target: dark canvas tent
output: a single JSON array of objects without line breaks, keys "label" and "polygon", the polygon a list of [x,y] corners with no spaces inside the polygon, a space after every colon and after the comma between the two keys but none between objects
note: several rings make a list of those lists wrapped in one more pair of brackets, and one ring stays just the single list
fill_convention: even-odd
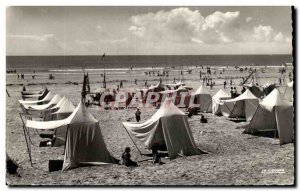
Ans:
[{"label": "dark canvas tent", "polygon": [[185,156],[202,154],[202,152],[196,145],[193,138],[186,115],[174,105],[171,99],[166,99],[156,113],[148,120],[144,122],[136,123],[123,122],[123,125],[126,129],[129,132],[133,135],[139,140],[144,143],[147,148],[151,149],[154,144],[159,146],[159,148],[165,148],[168,152],[170,159],[174,159],[180,154]]},{"label": "dark canvas tent", "polygon": [[248,121],[250,121],[252,118],[259,103],[259,102],[258,98],[253,95],[249,89],[247,89],[244,93],[234,99],[224,100],[221,103],[221,111],[224,116],[231,118],[244,118]]},{"label": "dark canvas tent", "polygon": [[268,131],[273,130],[277,130],[279,139],[281,145],[284,144],[293,142],[294,136],[294,125],[293,120],[294,116],[292,103],[288,102],[289,101],[284,100],[278,89],[274,89],[268,96],[264,98],[257,108],[255,113],[250,123],[246,126],[245,133],[251,133]]},{"label": "dark canvas tent", "polygon": [[80,102],[74,111],[68,118],[61,120],[41,122],[42,121],[37,121],[27,120],[25,125],[27,128],[44,129],[54,129],[68,126],[67,127],[65,153],[63,166],[63,170],[79,167],[81,165],[93,164],[92,165],[108,163],[116,163],[116,160],[112,157],[107,149],[101,133],[98,121],[90,114],[85,105]]},{"label": "dark canvas tent", "polygon": [[259,98],[263,95],[263,93],[257,85],[256,86],[253,82],[248,84],[243,84],[243,86],[248,88],[251,92],[252,94]]}]

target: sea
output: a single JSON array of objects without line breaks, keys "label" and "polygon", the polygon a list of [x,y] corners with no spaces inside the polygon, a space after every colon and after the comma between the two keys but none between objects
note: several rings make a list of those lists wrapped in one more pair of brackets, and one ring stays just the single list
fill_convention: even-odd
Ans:
[{"label": "sea", "polygon": [[83,69],[88,70],[93,70],[97,69],[102,70],[104,69],[109,70],[119,70],[117,69],[127,70],[152,69],[154,68],[159,69],[168,67],[173,68],[194,66],[198,67],[205,66],[279,66],[286,63],[292,63],[293,59],[292,55],[153,55],[149,56],[144,55],[114,56],[110,55],[102,56],[75,56],[6,56],[6,66],[7,70],[17,70],[17,72],[28,72],[33,70],[43,72],[62,72],[66,71],[79,72]]}]

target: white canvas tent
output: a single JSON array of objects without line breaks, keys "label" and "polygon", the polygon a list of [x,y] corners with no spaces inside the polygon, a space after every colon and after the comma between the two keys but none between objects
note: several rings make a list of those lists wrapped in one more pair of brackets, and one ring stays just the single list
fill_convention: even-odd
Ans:
[{"label": "white canvas tent", "polygon": [[157,85],[153,86],[152,84],[148,89],[148,91],[158,92],[163,91],[165,90],[164,85],[162,83],[158,82]]},{"label": "white canvas tent", "polygon": [[41,93],[33,94],[26,94],[22,93],[22,98],[25,99],[37,100],[41,99],[46,96],[49,92],[48,89],[44,89]]},{"label": "white canvas tent", "polygon": [[255,96],[253,95],[249,89],[247,89],[244,93],[237,97],[233,99],[225,100],[220,101],[222,115],[231,118],[245,118],[249,122],[252,118],[259,103],[259,99]]},{"label": "white canvas tent", "polygon": [[[75,106],[73,104],[70,100],[66,98],[64,102],[63,102],[59,108],[57,108],[57,111],[55,111],[49,114],[44,116],[44,121],[50,121],[64,119],[70,116],[73,111],[75,110]],[[54,109],[56,109],[55,107]]]},{"label": "white canvas tent", "polygon": [[180,81],[174,84],[164,84],[168,87],[172,87],[176,88],[182,86],[184,86],[186,84],[181,81]]},{"label": "white canvas tent", "polygon": [[40,90],[25,91],[21,91],[21,94],[25,96],[29,95],[33,95],[42,94],[46,89],[47,88]]},{"label": "white canvas tent", "polygon": [[203,153],[196,145],[193,138],[186,115],[174,105],[171,99],[166,99],[161,106],[153,116],[148,120],[143,122],[135,123],[124,122],[122,123],[126,130],[136,137],[139,140],[144,143],[147,148],[151,149],[154,144],[158,146],[162,150],[167,149],[170,159],[174,159],[180,154],[185,156],[196,155]]},{"label": "white canvas tent", "polygon": [[212,98],[211,104],[212,106],[212,113],[216,115],[220,115],[222,114],[221,112],[220,101],[225,99],[229,99],[232,97],[223,90],[221,88]]},{"label": "white canvas tent", "polygon": [[264,98],[257,108],[255,113],[250,123],[246,126],[245,133],[251,133],[268,131],[273,130],[278,130],[278,136],[280,141],[280,145],[293,142],[294,136],[294,125],[293,120],[294,116],[292,103],[288,102],[289,101],[284,100],[278,89],[274,89],[269,95]]},{"label": "white canvas tent", "polygon": [[287,101],[293,102],[294,99],[293,98],[294,93],[293,88],[294,82],[292,81],[288,83],[287,84],[284,94],[284,99],[289,100]]},{"label": "white canvas tent", "polygon": [[67,118],[62,120],[52,121],[48,121],[44,122],[27,120],[25,125],[27,128],[42,129],[55,129],[63,127],[67,127],[65,153],[63,166],[63,170],[79,167],[81,165],[91,164],[95,165],[96,164],[115,163],[116,161],[110,154],[106,147],[105,143],[102,136],[98,121],[91,115],[83,103],[79,103],[73,113]]},{"label": "white canvas tent", "polygon": [[25,105],[37,105],[45,103],[51,101],[51,100],[54,96],[55,95],[51,92],[47,92],[49,93],[41,100],[33,100],[35,101],[27,100],[29,101],[25,100],[19,100],[19,103]]},{"label": "white canvas tent", "polygon": [[194,103],[196,104],[200,104],[199,111],[202,112],[212,112],[212,107],[210,103],[211,103],[212,98],[210,94],[210,91],[202,85],[196,90],[196,91],[191,94],[191,96],[194,96]]},{"label": "white canvas tent", "polygon": [[34,110],[39,111],[47,109],[54,106],[55,105],[62,99],[60,96],[61,95],[56,94],[49,103],[40,105],[23,105],[25,109]]}]

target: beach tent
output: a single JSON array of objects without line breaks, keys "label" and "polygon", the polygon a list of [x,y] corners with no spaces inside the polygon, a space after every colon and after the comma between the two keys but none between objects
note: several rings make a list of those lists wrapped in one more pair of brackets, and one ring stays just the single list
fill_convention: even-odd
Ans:
[{"label": "beach tent", "polygon": [[56,105],[62,98],[61,99],[60,95],[56,94],[49,103],[41,105],[26,105],[25,103],[24,108],[27,109],[29,111],[39,111],[47,109],[52,107]]},{"label": "beach tent", "polygon": [[41,129],[55,129],[63,127],[67,127],[65,152],[63,166],[63,170],[67,170],[69,169],[78,167],[82,165],[93,164],[116,163],[116,161],[111,155],[107,149],[100,130],[99,123],[89,112],[85,106],[81,101],[71,115],[67,118],[62,120],[50,121],[37,121],[27,120],[24,126],[28,128]]},{"label": "beach tent", "polygon": [[243,84],[243,86],[248,88],[251,92],[252,94],[259,98],[263,95],[263,93],[257,85],[256,85],[252,82],[248,84]]},{"label": "beach tent", "polygon": [[129,132],[139,140],[144,143],[147,148],[151,149],[153,145],[157,145],[161,150],[167,150],[169,155],[170,159],[174,159],[179,155],[183,155],[187,156],[200,154],[203,152],[196,145],[194,141],[192,133],[189,126],[188,120],[186,115],[174,105],[171,99],[166,99],[161,106],[153,116],[149,120],[142,122],[135,123],[125,122],[122,123],[126,130]]},{"label": "beach tent", "polygon": [[277,83],[272,83],[268,81],[268,82],[263,85],[262,87],[263,89],[262,93],[265,97],[266,96],[270,93],[277,87],[276,84]]},{"label": "beach tent", "polygon": [[27,95],[34,95],[41,94],[47,89],[42,89],[44,90],[40,90],[26,91],[21,91],[21,94],[26,96]]},{"label": "beach tent", "polygon": [[280,141],[280,145],[293,142],[294,136],[294,125],[293,120],[294,118],[293,107],[292,103],[288,102],[289,101],[284,100],[278,89],[274,89],[270,94],[263,99],[260,103],[256,110],[255,114],[250,122],[246,127],[244,133],[251,133],[268,131],[277,130],[278,132],[278,136]]},{"label": "beach tent", "polygon": [[250,121],[252,118],[259,103],[259,101],[257,97],[253,95],[249,89],[247,89],[244,93],[237,97],[233,99],[225,100],[223,100],[219,103],[221,103],[221,111],[224,116],[231,118],[244,118],[248,121]]},{"label": "beach tent", "polygon": [[161,94],[173,94],[175,92],[188,92],[188,89],[184,88],[186,87],[180,86],[179,88],[170,90],[170,89],[159,92]]},{"label": "beach tent", "polygon": [[287,82],[286,90],[285,88],[284,95],[284,99],[289,100],[287,101],[293,102],[293,93],[294,95],[293,88],[294,82],[292,81],[288,83]]},{"label": "beach tent", "polygon": [[[75,109],[75,107],[72,102],[68,99],[66,98],[64,102],[63,102],[59,108],[56,109],[58,110],[44,116],[44,121],[57,120],[64,119],[68,117],[72,114]],[[57,108],[52,108],[55,109]]]},{"label": "beach tent", "polygon": [[157,82],[159,83],[154,86],[152,84],[148,89],[148,91],[157,92],[164,91],[165,89],[163,84],[159,82]]},{"label": "beach tent", "polygon": [[174,84],[165,84],[165,86],[169,87],[173,87],[175,89],[181,86],[184,86],[186,84],[181,81],[180,81]]},{"label": "beach tent", "polygon": [[[175,100],[174,104],[178,107],[181,107],[188,108],[190,103],[189,104],[190,100],[190,96],[191,97],[189,93],[188,92],[190,91],[183,86],[181,86],[176,89],[170,90],[165,90],[158,93],[163,94],[167,94],[168,96],[170,95],[175,96]],[[180,93],[182,92],[186,92],[186,94],[184,98],[182,94]],[[184,105],[180,105],[181,99],[184,99],[183,104]],[[164,101],[162,98],[162,102]],[[162,97],[165,98],[167,97]]]},{"label": "beach tent", "polygon": [[196,90],[196,91],[191,94],[191,96],[194,96],[194,103],[196,104],[200,104],[199,112],[212,112],[212,107],[210,103],[212,99],[211,95],[210,94],[209,90],[202,85]]},{"label": "beach tent", "polygon": [[19,100],[19,103],[23,105],[38,105],[47,103],[52,100],[52,99],[54,96],[55,95],[51,92],[47,92],[49,93],[41,100],[35,100],[33,101],[29,100],[31,101],[27,100],[29,101],[25,100]]},{"label": "beach tent", "polygon": [[221,112],[220,101],[222,100],[229,99],[232,97],[223,90],[221,88],[212,98],[211,102],[212,108],[212,113],[216,115],[220,115],[222,114]]},{"label": "beach tent", "polygon": [[[56,105],[53,106],[43,110],[32,110],[33,115],[34,114],[38,113],[41,116],[45,116],[50,114],[58,110],[63,104],[66,100],[67,98],[64,96],[63,96]],[[31,111],[27,112],[30,113],[31,113]]]},{"label": "beach tent", "polygon": [[22,98],[25,99],[36,100],[40,100],[44,98],[49,92],[50,91],[46,88],[47,89],[44,89],[42,93],[38,94],[24,95],[22,95]]}]

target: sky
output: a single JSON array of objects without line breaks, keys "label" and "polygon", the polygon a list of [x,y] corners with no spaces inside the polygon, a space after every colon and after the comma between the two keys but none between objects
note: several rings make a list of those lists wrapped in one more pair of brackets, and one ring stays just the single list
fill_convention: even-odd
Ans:
[{"label": "sky", "polygon": [[105,51],[106,55],[196,55],[231,54],[292,54],[292,23],[290,7],[219,7],[215,6],[205,7],[164,7],[160,6],[152,7],[128,7],[124,6],[108,7],[52,7],[7,7],[6,12],[6,55],[102,55]]}]

